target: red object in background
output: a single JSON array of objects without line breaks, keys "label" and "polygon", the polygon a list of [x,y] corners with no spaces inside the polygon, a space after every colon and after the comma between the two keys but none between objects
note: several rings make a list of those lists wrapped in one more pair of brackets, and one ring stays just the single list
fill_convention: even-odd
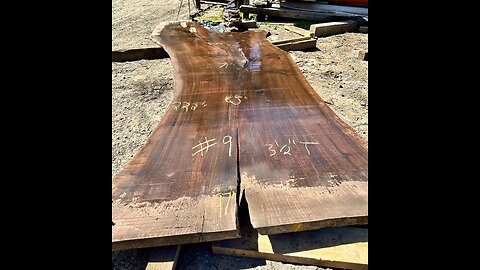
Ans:
[{"label": "red object in background", "polygon": [[328,2],[329,4],[340,5],[352,6],[361,7],[368,7],[368,0],[329,0]]}]

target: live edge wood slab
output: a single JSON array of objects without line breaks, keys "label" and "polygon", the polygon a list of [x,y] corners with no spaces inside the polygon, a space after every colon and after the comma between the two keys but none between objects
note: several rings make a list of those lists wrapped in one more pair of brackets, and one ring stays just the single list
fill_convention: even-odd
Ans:
[{"label": "live edge wood slab", "polygon": [[245,194],[253,226],[261,235],[368,223],[368,154],[366,142],[334,114],[308,83],[289,54],[271,44],[267,39],[265,31],[250,31],[239,33],[213,33],[191,21],[159,25],[151,35],[169,54],[173,64],[175,88],[173,100],[165,114],[145,145],[112,181],[112,249],[120,249],[168,245],[237,238],[237,206],[241,196]]}]

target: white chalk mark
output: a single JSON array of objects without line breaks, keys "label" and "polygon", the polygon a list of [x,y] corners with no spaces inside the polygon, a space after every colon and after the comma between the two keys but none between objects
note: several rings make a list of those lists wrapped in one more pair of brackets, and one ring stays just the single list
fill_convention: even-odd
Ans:
[{"label": "white chalk mark", "polygon": [[182,110],[183,109],[187,110],[185,111],[188,112],[188,107],[189,109],[190,103],[188,102],[183,102]]},{"label": "white chalk mark", "polygon": [[305,145],[305,148],[308,154],[309,156],[310,154],[310,152],[307,146],[308,145],[317,145],[320,143],[316,142],[300,142],[300,143]]},{"label": "white chalk mark", "polygon": [[[179,102],[173,102],[172,104],[172,108],[173,108],[178,111],[178,107],[183,103]],[[175,105],[176,104],[178,105]]]},{"label": "white chalk mark", "polygon": [[[228,103],[230,103],[236,106],[238,106],[240,104],[242,100],[241,101],[242,96],[240,95],[236,95],[233,97],[229,95],[225,97],[225,101]],[[233,100],[235,100],[236,99],[235,103]]]},{"label": "white chalk mark", "polygon": [[272,156],[276,154],[276,151],[272,149],[273,147],[273,145],[271,144],[266,144],[265,146],[269,147],[269,149],[267,149],[271,152],[270,156]]},{"label": "white chalk mark", "polygon": [[284,145],[280,150],[281,153],[282,151],[285,147],[288,147],[288,151],[282,153],[285,155],[291,155],[290,150],[291,150],[290,147],[289,147],[286,145]]},{"label": "white chalk mark", "polygon": [[[200,147],[200,150],[192,154],[192,157],[199,153],[201,153],[202,158],[204,155],[203,151],[205,150],[205,154],[209,153],[208,152],[208,149],[216,144],[217,143],[210,144],[210,142],[215,141],[215,138],[208,140],[206,136],[205,138],[205,142],[201,142],[197,145],[193,147],[192,146],[192,150],[198,147]],[[206,146],[202,146],[205,144],[206,144]]]},{"label": "white chalk mark", "polygon": [[275,140],[274,140],[276,145],[277,145],[278,148],[279,146],[279,145],[277,141]]},{"label": "white chalk mark", "polygon": [[191,110],[194,111],[195,111],[198,106],[198,103],[194,102],[196,103],[193,103],[190,107]]},{"label": "white chalk mark", "polygon": [[[228,135],[227,135],[223,137],[223,144],[230,144],[229,147],[229,157],[231,157],[232,145],[231,140],[232,142],[232,136]],[[226,137],[229,140],[225,141]]]}]

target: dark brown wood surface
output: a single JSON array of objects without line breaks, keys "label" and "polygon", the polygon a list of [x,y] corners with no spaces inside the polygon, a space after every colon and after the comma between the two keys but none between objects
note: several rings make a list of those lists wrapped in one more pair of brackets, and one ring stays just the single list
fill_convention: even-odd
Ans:
[{"label": "dark brown wood surface", "polygon": [[[112,192],[112,249],[120,249],[199,242],[238,237],[236,225],[237,169],[237,122],[225,98],[237,94],[237,89],[227,83],[236,79],[236,69],[240,69],[238,58],[237,47],[207,43],[208,35],[204,28],[183,22],[166,26],[159,37],[170,56],[174,67],[175,90],[173,100],[158,126],[140,151],[119,173],[113,181]],[[238,63],[236,66],[221,66],[223,62]],[[223,45],[221,40],[210,39],[211,43],[218,42]],[[197,33],[204,33],[203,38]]]},{"label": "dark brown wood surface", "polygon": [[[271,234],[368,223],[368,154],[366,141],[340,119],[314,91],[290,56],[267,41],[265,32],[259,31],[221,34],[210,32],[189,22],[169,29],[168,35],[165,28],[160,35],[158,29],[153,35],[159,43],[174,54],[183,46],[190,48],[188,61],[182,62],[173,56],[175,70],[194,70],[200,78],[222,75],[223,79],[217,82],[224,91],[216,93],[222,96],[227,103],[231,122],[237,124],[241,191],[245,191],[253,226],[262,234]],[[199,51],[204,51],[202,58],[197,58]]]},{"label": "dark brown wood surface", "polygon": [[367,223],[367,151],[366,142],[334,114],[310,86],[288,53],[276,47],[266,40],[266,31],[249,31],[241,33],[213,33],[190,21],[159,25],[153,34],[154,39],[170,54],[174,68],[175,91],[173,101],[160,123],[143,148],[114,179],[112,185],[112,249],[118,249],[210,241],[238,237],[236,222],[237,184],[238,178],[248,202],[253,226],[262,234],[298,231],[325,227]]}]

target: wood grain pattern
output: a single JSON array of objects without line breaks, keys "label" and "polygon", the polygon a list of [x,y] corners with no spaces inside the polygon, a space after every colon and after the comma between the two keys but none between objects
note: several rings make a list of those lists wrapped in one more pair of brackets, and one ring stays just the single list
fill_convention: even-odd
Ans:
[{"label": "wood grain pattern", "polygon": [[[238,173],[237,168],[237,123],[226,98],[238,93],[238,89],[233,88],[226,82],[235,81],[237,70],[241,68],[238,58],[238,47],[231,46],[226,50],[220,46],[208,44],[195,31],[202,32],[206,29],[190,23],[182,22],[168,25],[161,24],[162,31],[157,37],[171,57],[174,68],[175,89],[173,101],[157,127],[141,150],[119,173],[112,182],[112,249],[122,249],[199,242],[239,237],[236,226],[236,198]],[[238,64],[224,69],[219,66],[225,61]],[[213,38],[208,42],[222,42]]]},{"label": "wood grain pattern", "polygon": [[347,227],[342,227],[338,228],[328,228],[302,232],[273,235],[260,235],[254,229],[242,230],[242,237],[238,239],[216,241],[212,243],[212,250],[214,253],[271,260],[290,263],[294,263],[327,267],[364,270],[368,268],[368,229]]},{"label": "wood grain pattern", "polygon": [[[213,33],[191,21],[158,25],[152,36],[170,55],[174,69],[175,92],[172,103],[145,145],[114,179],[112,185],[112,249],[147,247],[228,239],[238,237],[236,222],[237,196],[245,191],[253,226],[262,234],[270,234],[314,229],[324,227],[368,223],[367,200],[367,149],[365,141],[335,115],[310,86],[288,53],[274,46],[267,40],[265,31],[249,31],[241,33]],[[237,179],[241,182],[241,193],[237,193]]]},{"label": "wood grain pattern", "polygon": [[244,91],[245,100],[238,107],[241,191],[245,191],[253,226],[262,234],[272,234],[316,229],[324,227],[343,226],[368,223],[368,154],[366,141],[340,119],[325,103],[311,87],[291,57],[269,43],[259,41],[256,46],[242,46],[245,55],[251,67],[238,74],[242,79],[235,85]]},{"label": "wood grain pattern", "polygon": [[297,27],[293,25],[285,25],[284,28],[289,31],[299,34],[305,37],[311,37],[312,35],[312,33],[310,31]]}]

